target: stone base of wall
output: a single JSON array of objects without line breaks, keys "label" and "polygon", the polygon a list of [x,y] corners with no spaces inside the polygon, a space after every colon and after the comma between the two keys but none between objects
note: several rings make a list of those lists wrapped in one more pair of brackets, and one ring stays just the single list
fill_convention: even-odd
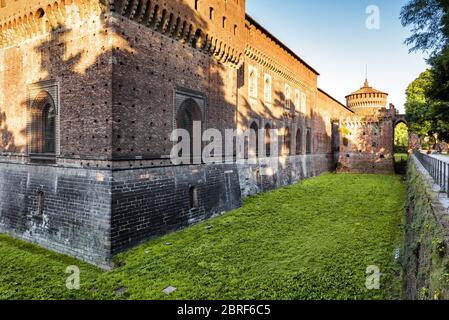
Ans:
[{"label": "stone base of wall", "polygon": [[280,188],[311,177],[316,176],[325,172],[335,171],[336,165],[332,154],[322,154],[320,155],[303,155],[282,157],[273,163],[271,159],[259,159],[256,164],[237,164],[240,182],[240,187],[242,192],[242,196],[245,197],[270,190]]},{"label": "stone base of wall", "polygon": [[[114,171],[113,176],[114,180],[112,190],[112,228],[111,232],[112,254],[118,253],[145,241],[180,229],[241,206],[242,202],[237,168],[235,164],[223,164],[219,165],[201,165]],[[191,196],[196,196],[196,204],[192,207]]]},{"label": "stone base of wall", "polygon": [[261,158],[257,164],[228,164],[156,167],[136,169],[94,170],[79,168],[65,168],[53,165],[43,165],[0,163],[0,232],[37,244],[54,251],[72,256],[104,268],[111,268],[111,258],[116,254],[148,240],[186,227],[241,206],[243,197],[292,184],[300,180],[335,170],[333,155],[305,155],[280,158],[274,164]]},{"label": "stone base of wall", "polygon": [[66,254],[105,268],[109,267],[110,253],[110,221],[111,199],[110,191],[111,173],[107,171],[65,168],[50,166],[0,163],[0,232],[37,244],[60,253]]},{"label": "stone base of wall", "polygon": [[449,201],[447,194],[441,193],[440,189],[416,158],[412,156],[409,162],[407,175],[408,189],[408,196],[406,208],[407,212],[407,226],[403,260],[405,283],[405,299],[449,299],[449,217],[448,213]]},{"label": "stone base of wall", "polygon": [[344,153],[341,154],[338,168],[338,172],[345,173],[351,172],[352,173],[384,174],[391,174],[395,172],[394,163],[393,157],[388,155],[382,158],[374,154],[356,153]]}]

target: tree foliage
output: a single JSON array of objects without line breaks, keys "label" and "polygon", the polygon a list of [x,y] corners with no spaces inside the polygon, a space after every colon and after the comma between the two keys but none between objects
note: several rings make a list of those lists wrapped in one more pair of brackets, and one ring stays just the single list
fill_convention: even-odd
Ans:
[{"label": "tree foliage", "polygon": [[429,69],[424,72],[414,81],[408,86],[406,93],[407,98],[406,100],[405,107],[410,131],[418,134],[421,136],[427,136],[431,134],[431,123],[429,119],[429,101],[427,98],[427,93],[431,87],[433,79],[431,70]]},{"label": "tree foliage", "polygon": [[435,81],[433,69],[429,69],[424,72],[414,81],[410,84],[406,92],[407,98],[405,106],[410,131],[418,134],[421,136],[429,136],[433,137],[436,133],[441,140],[449,140],[449,102],[435,98],[436,92],[434,89]]},{"label": "tree foliage", "polygon": [[423,73],[408,87],[407,92],[406,112],[408,117],[410,130],[423,136],[432,136],[437,134],[440,139],[449,140],[449,0],[411,0],[402,8],[401,15],[402,25],[412,27],[412,35],[404,42],[411,46],[411,51],[421,50],[430,52],[429,64],[431,68]]},{"label": "tree foliage", "polygon": [[448,45],[449,25],[449,18],[448,11],[449,5],[449,0],[411,0],[402,8],[401,15],[401,21],[404,27],[411,26],[412,35],[405,41],[407,45],[412,46],[410,50],[415,51],[421,50],[426,51],[430,51],[435,54],[441,51],[444,47]]}]

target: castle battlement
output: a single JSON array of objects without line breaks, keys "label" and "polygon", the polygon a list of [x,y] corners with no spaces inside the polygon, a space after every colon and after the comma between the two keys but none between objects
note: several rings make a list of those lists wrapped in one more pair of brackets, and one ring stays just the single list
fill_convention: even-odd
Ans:
[{"label": "castle battlement", "polygon": [[80,23],[86,19],[90,15],[98,16],[106,10],[107,6],[101,4],[102,1],[92,0],[77,0],[39,1],[35,0],[29,1],[21,1],[4,0],[6,5],[0,9],[0,47],[16,45],[21,42],[49,32],[57,29],[64,25]]}]

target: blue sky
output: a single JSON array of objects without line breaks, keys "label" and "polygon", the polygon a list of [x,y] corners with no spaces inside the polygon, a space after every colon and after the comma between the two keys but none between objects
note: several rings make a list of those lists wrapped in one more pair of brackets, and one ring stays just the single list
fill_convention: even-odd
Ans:
[{"label": "blue sky", "polygon": [[[401,8],[407,0],[292,0],[246,0],[248,13],[300,56],[320,73],[318,86],[344,103],[345,96],[363,86],[365,75],[365,66],[368,65],[368,78],[371,86],[390,93],[389,101],[402,111],[405,100],[405,91],[409,83],[426,69],[425,55],[421,53],[409,53],[404,41],[409,34],[408,30],[402,27],[399,18]],[[368,17],[365,9],[370,5],[376,5],[380,10],[380,30],[370,30],[364,25]]]}]

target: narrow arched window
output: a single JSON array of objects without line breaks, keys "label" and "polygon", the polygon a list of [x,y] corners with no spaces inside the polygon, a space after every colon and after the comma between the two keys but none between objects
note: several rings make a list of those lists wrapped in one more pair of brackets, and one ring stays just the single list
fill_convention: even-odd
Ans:
[{"label": "narrow arched window", "polygon": [[249,146],[250,154],[249,152],[250,157],[258,157],[259,153],[259,149],[258,147],[259,141],[258,137],[259,133],[259,129],[258,125],[254,122],[253,122],[250,127],[250,133]]},{"label": "narrow arched window", "polygon": [[272,99],[272,83],[271,76],[267,74],[265,75],[264,94],[264,99],[266,104],[270,104]]},{"label": "narrow arched window", "polygon": [[311,154],[312,152],[312,142],[311,129],[309,128],[307,129],[306,142],[306,150],[307,154]]},{"label": "narrow arched window", "polygon": [[290,155],[291,153],[291,136],[290,131],[288,127],[285,128],[284,137],[284,146],[285,154]]},{"label": "narrow arched window", "polygon": [[255,86],[256,80],[256,76],[254,71],[253,70],[250,74],[249,81],[249,87],[250,97],[256,97],[256,90]]},{"label": "narrow arched window", "polygon": [[256,99],[258,96],[258,73],[256,68],[251,66],[249,66],[248,85],[248,92],[249,98]]},{"label": "narrow arched window", "polygon": [[45,156],[50,157],[54,157],[56,150],[56,108],[53,100],[47,92],[41,92],[33,102],[30,112],[31,113],[30,126],[30,134],[31,138],[30,145],[30,150],[31,156],[35,155],[40,157]]},{"label": "narrow arched window", "polygon": [[48,154],[55,154],[55,142],[56,116],[55,109],[54,105],[49,103],[44,107],[43,114],[43,153]]},{"label": "narrow arched window", "polygon": [[291,105],[291,91],[290,86],[286,85],[285,88],[285,107],[286,109],[290,109]]},{"label": "narrow arched window", "polygon": [[271,156],[271,128],[270,124],[266,124],[265,127],[265,146],[266,156],[269,157]]},{"label": "narrow arched window", "polygon": [[298,155],[302,154],[302,140],[301,129],[297,129],[296,136],[296,154]]},{"label": "narrow arched window", "polygon": [[178,155],[182,158],[186,157],[188,153],[190,156],[190,160],[196,159],[197,160],[201,159],[201,154],[202,150],[195,150],[194,146],[195,142],[193,132],[194,134],[194,125],[198,125],[200,126],[199,130],[202,131],[202,120],[203,118],[201,110],[197,103],[192,99],[186,99],[181,105],[177,114],[176,119],[176,125],[177,129],[183,129],[187,131],[189,135],[190,139],[190,148],[189,152],[184,152],[188,150],[184,150]]}]

